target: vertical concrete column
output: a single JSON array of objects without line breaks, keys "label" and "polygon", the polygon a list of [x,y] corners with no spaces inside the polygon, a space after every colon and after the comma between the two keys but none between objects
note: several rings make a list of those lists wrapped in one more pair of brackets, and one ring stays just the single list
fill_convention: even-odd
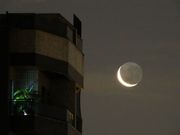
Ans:
[{"label": "vertical concrete column", "polygon": [[9,129],[9,124],[8,105],[8,96],[9,78],[9,46],[8,41],[9,35],[9,31],[7,27],[1,27],[0,25],[0,123],[1,127],[0,128],[0,134],[4,135],[8,135]]}]

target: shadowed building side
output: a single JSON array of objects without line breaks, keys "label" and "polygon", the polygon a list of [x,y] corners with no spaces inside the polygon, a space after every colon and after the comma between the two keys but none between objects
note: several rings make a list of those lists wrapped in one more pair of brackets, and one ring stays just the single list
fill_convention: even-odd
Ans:
[{"label": "shadowed building side", "polygon": [[13,13],[9,14],[0,14],[0,25],[3,26],[8,22],[8,26],[9,32],[8,37],[9,41],[7,43],[9,47],[10,57],[9,71],[7,75],[9,77],[8,93],[10,124],[10,132],[14,135],[28,134],[45,135],[80,135],[82,131],[82,122],[80,106],[80,93],[83,86],[83,67],[84,55],[82,51],[82,42],[81,37],[77,32],[78,30],[59,14],[48,14]]}]

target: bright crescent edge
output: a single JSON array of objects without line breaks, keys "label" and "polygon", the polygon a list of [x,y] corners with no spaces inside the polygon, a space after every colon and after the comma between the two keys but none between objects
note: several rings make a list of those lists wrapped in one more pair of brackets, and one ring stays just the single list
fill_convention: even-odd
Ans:
[{"label": "bright crescent edge", "polygon": [[120,71],[121,67],[120,66],[117,72],[117,77],[119,82],[126,87],[133,87],[137,85],[139,83],[134,84],[130,84],[124,81],[121,76]]}]

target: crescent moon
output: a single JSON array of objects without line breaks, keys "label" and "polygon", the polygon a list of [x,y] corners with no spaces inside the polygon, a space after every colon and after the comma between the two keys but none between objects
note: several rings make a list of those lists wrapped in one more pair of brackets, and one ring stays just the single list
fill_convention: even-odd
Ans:
[{"label": "crescent moon", "polygon": [[117,77],[119,82],[126,87],[133,87],[137,85],[139,83],[134,84],[130,84],[124,81],[120,73],[121,67],[120,67],[117,72]]}]

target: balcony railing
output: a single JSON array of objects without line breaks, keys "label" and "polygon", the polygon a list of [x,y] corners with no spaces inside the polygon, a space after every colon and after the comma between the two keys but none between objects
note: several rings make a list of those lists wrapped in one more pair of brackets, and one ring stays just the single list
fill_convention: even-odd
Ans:
[{"label": "balcony railing", "polygon": [[41,116],[49,118],[60,121],[66,123],[67,123],[73,126],[74,128],[75,124],[75,118],[74,114],[65,108],[61,108],[49,105],[40,103],[36,101],[30,100],[11,100],[10,105],[10,115],[14,117],[25,116]]},{"label": "balcony railing", "polygon": [[36,108],[37,104],[38,103],[36,103],[32,100],[11,100],[10,107],[10,114],[13,115],[25,115],[23,116],[30,115],[34,115],[35,113]]}]

